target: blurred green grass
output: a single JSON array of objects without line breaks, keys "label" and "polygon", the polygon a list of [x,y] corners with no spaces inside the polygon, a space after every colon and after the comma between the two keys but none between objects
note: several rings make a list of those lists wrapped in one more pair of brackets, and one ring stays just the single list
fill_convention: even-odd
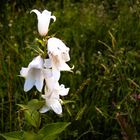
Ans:
[{"label": "blurred green grass", "polygon": [[51,0],[52,1],[31,0],[22,2],[18,0],[13,1],[2,1],[0,7],[1,11],[0,20],[0,73],[1,80],[0,85],[0,132],[2,133],[17,130],[28,129],[28,125],[24,121],[22,114],[18,115],[18,110],[17,103],[25,103],[32,98],[37,98],[38,96],[34,89],[28,93],[24,93],[23,88],[24,80],[18,76],[22,66],[27,66],[35,54],[28,48],[34,45],[35,38],[39,36],[37,32],[37,24],[36,15],[30,14],[30,10],[36,8],[43,11],[45,8],[52,12],[57,18],[56,22],[51,24],[50,28],[49,35],[54,34],[65,42],[70,49],[71,60],[68,64],[76,66],[73,74],[63,72],[60,82],[65,83],[67,87],[70,87],[70,91],[69,96],[65,97],[64,99],[76,101],[74,103],[70,103],[63,106],[63,116],[60,117],[51,112],[42,115],[42,125],[48,122],[67,121],[72,122],[70,126],[58,139],[69,139],[84,140],[88,139],[103,140],[140,139],[140,106],[139,102],[140,98],[140,78],[139,74],[140,68],[140,24],[139,20],[140,16],[140,4],[138,0],[129,0],[125,1],[121,0],[93,0],[76,0],[57,0],[59,1]]}]

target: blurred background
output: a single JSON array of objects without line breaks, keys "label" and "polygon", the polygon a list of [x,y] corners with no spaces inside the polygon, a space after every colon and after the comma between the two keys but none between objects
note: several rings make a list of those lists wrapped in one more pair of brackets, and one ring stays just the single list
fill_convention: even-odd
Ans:
[{"label": "blurred background", "polygon": [[35,14],[30,14],[31,9],[37,9],[41,11],[45,9],[49,10],[57,18],[56,22],[52,22],[50,26],[48,35],[56,34],[54,35],[63,40],[70,49],[71,60],[69,63],[70,66],[75,66],[73,73],[63,72],[59,83],[64,83],[66,87],[70,87],[70,91],[68,96],[63,98],[65,100],[69,100],[73,101],[63,106],[63,116],[58,116],[51,111],[44,114],[42,114],[42,126],[47,123],[60,121],[67,122],[71,122],[71,125],[60,135],[58,139],[63,140],[130,140],[140,140],[140,54],[140,0],[54,0],[1,0],[0,3],[0,133],[29,129],[29,126],[25,122],[23,114],[18,112],[19,108],[16,104],[25,104],[32,98],[37,99],[39,95],[34,88],[26,94],[23,90],[24,79],[19,77],[19,74],[21,67],[27,67],[34,56],[34,52],[28,47],[34,47],[36,38],[40,38],[37,31],[37,19]]}]

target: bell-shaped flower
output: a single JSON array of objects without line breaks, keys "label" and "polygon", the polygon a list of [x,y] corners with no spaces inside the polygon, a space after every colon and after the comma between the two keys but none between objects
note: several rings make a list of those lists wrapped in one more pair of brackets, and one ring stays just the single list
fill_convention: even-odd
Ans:
[{"label": "bell-shaped flower", "polygon": [[20,70],[20,75],[25,78],[24,89],[25,92],[29,91],[34,85],[37,89],[37,90],[41,92],[41,91],[43,87],[44,76],[42,70],[43,66],[43,62],[44,63],[42,58],[40,57],[42,56],[38,56],[34,58],[29,64],[27,68],[22,67],[21,72]]},{"label": "bell-shaped flower", "polygon": [[48,41],[48,54],[50,55],[51,54],[55,56],[57,56],[57,61],[62,61],[66,62],[70,60],[69,51],[70,50],[60,39],[53,37],[51,38],[49,38]]},{"label": "bell-shaped flower", "polygon": [[44,113],[50,110],[52,110],[57,114],[62,114],[62,107],[60,102],[62,102],[60,100],[51,98],[46,98],[42,96],[45,100],[46,104],[40,109],[40,113]]},{"label": "bell-shaped flower", "polygon": [[50,85],[53,86],[54,87],[52,91],[52,87],[51,88],[50,90],[47,84],[45,87],[45,93],[44,97],[49,98],[56,99],[60,99],[60,96],[64,96],[68,95],[69,89],[70,88],[65,88],[65,86],[63,84],[59,85],[59,83],[55,83]]},{"label": "bell-shaped flower", "polygon": [[[48,111],[48,110],[52,110],[57,114],[62,114],[62,105],[61,107],[62,99],[61,101],[60,96],[64,96],[68,94],[69,90],[69,88],[65,88],[65,86],[63,85],[58,86],[58,85],[56,86],[55,84],[57,83],[54,83],[54,89],[52,91],[52,87],[51,88],[51,91],[46,85],[45,90],[45,95],[41,95],[43,96],[41,97],[45,99],[45,105],[40,109],[40,113],[44,113]],[[51,86],[52,86],[53,86],[53,83],[51,83]]]},{"label": "bell-shaped flower", "polygon": [[40,113],[44,113],[50,110],[52,110],[57,114],[61,114],[62,112],[61,99],[60,101],[59,94],[52,92],[48,92],[48,90],[45,86],[45,92],[46,90],[45,95],[42,95],[42,98],[45,99],[45,105],[40,109]]},{"label": "bell-shaped flower", "polygon": [[48,32],[49,24],[50,24],[50,20],[53,19],[55,22],[56,18],[55,16],[51,16],[51,12],[47,10],[44,10],[42,13],[36,9],[35,9],[30,12],[32,12],[36,13],[38,21],[38,31],[41,36],[45,36]]},{"label": "bell-shaped flower", "polygon": [[[59,85],[59,83],[54,77],[52,73],[52,70],[50,69],[44,69],[43,72],[46,85],[45,86],[45,95],[50,96],[50,94],[55,93],[55,96],[57,94],[62,96],[66,96],[68,94],[69,90],[69,88],[65,88],[65,86],[63,84]],[[53,97],[52,94],[51,97]]]},{"label": "bell-shaped flower", "polygon": [[48,67],[48,66],[52,68],[52,72],[54,77],[58,80],[60,77],[60,71],[72,71],[72,67],[71,69],[68,64],[66,62],[70,60],[69,51],[69,49],[60,39],[53,37],[49,39],[48,40],[48,51],[49,59],[46,59],[44,63],[44,65],[47,69]]}]

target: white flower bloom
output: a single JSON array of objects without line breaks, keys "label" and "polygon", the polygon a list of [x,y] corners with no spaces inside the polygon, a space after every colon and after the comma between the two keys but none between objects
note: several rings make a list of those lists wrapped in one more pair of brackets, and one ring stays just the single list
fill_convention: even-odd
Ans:
[{"label": "white flower bloom", "polygon": [[59,84],[57,80],[56,81],[54,77],[52,77],[50,78],[45,79],[46,85],[46,90],[47,88],[48,92],[51,92],[55,90],[59,89]]},{"label": "white flower bloom", "polygon": [[43,64],[43,58],[42,60],[41,56],[38,56],[34,58],[30,63],[27,68],[22,67],[21,72],[20,70],[20,75],[25,78],[24,89],[25,92],[29,91],[34,85],[36,86],[37,90],[41,92],[43,85],[44,77],[42,72]]},{"label": "white flower bloom", "polygon": [[32,12],[36,13],[38,21],[38,31],[41,36],[45,36],[48,32],[48,30],[51,18],[52,18],[55,22],[56,18],[55,16],[51,16],[51,12],[47,10],[44,10],[41,14],[41,12],[35,9],[30,12]]},{"label": "white flower bloom", "polygon": [[69,88],[65,88],[65,86],[63,84],[59,85],[59,83],[52,74],[52,73],[51,69],[46,69],[43,71],[46,85],[45,88],[45,95],[50,96],[50,94],[52,98],[53,96],[52,92],[53,93],[56,95],[57,94],[63,96],[67,95],[69,91]]},{"label": "white flower bloom", "polygon": [[[51,86],[51,91],[50,89],[47,88],[49,87],[45,87],[45,95],[42,95],[42,98],[44,98],[46,103],[40,110],[40,113],[44,113],[48,111],[49,110],[53,110],[56,114],[60,114],[62,113],[62,109],[61,102],[62,102],[60,98],[60,95],[63,96],[67,95],[69,91],[69,88],[65,88],[65,86],[63,85],[58,86],[54,85],[54,89],[52,89],[52,87]],[[52,85],[54,84],[50,85],[53,86]]]},{"label": "white flower bloom", "polygon": [[60,71],[72,71],[72,67],[71,69],[66,62],[70,60],[69,51],[69,49],[60,39],[53,37],[49,39],[48,40],[48,54],[50,59],[46,59],[44,65],[47,68],[52,68],[52,72],[55,79],[58,80],[59,80],[60,76]]},{"label": "white flower bloom", "polygon": [[56,99],[45,99],[46,103],[47,104],[40,109],[40,113],[44,113],[50,110],[52,110],[57,114],[62,114],[62,107],[60,101]]},{"label": "white flower bloom", "polygon": [[43,96],[41,97],[45,99],[45,105],[40,109],[40,113],[44,113],[50,110],[52,110],[57,114],[61,114],[62,112],[62,107],[60,102],[61,100],[60,101],[59,96],[57,93],[51,92],[47,92],[49,91],[45,86],[45,92],[46,90],[45,95],[41,95]]},{"label": "white flower bloom", "polygon": [[52,55],[59,57],[56,59],[62,59],[59,61],[63,60],[65,62],[66,62],[70,60],[69,51],[70,50],[60,39],[53,37],[49,39],[48,40],[48,53],[50,54],[54,54]]},{"label": "white flower bloom", "polygon": [[45,79],[46,83],[45,90],[45,95],[48,97],[55,98],[61,96],[66,96],[68,94],[69,90],[69,88],[65,88],[65,86],[63,84],[59,85],[59,83],[53,79]]}]

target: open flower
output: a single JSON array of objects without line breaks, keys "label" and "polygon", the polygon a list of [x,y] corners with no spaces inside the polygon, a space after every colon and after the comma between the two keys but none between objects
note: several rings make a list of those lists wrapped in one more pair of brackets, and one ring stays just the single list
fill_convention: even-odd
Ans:
[{"label": "open flower", "polygon": [[51,16],[51,12],[47,10],[44,10],[41,14],[41,12],[35,9],[30,12],[32,12],[36,13],[38,21],[38,31],[41,36],[45,36],[48,32],[48,30],[51,18],[52,18],[55,22],[56,18],[55,16]]},{"label": "open flower", "polygon": [[[42,95],[42,98],[45,99],[45,105],[40,109],[40,113],[44,113],[50,110],[52,110],[57,114],[62,114],[62,110],[61,101],[59,97],[59,94],[58,94],[54,92],[49,92],[45,93],[45,95]],[[47,91],[49,90],[46,90],[46,86],[45,89],[45,91]]]},{"label": "open flower", "polygon": [[65,86],[63,85],[58,86],[54,85],[54,89],[52,91],[52,87],[50,91],[50,89],[48,89],[47,85],[45,88],[45,95],[41,95],[43,96],[41,97],[45,99],[45,105],[40,109],[40,113],[44,113],[50,110],[52,110],[57,114],[62,114],[62,105],[61,107],[62,99],[61,101],[60,96],[64,96],[68,94],[69,90],[69,88],[65,88]]},{"label": "open flower", "polygon": [[45,100],[46,103],[47,104],[40,109],[40,113],[44,113],[50,110],[52,110],[57,114],[62,114],[62,107],[60,101],[61,100],[56,99],[46,98],[42,96]]},{"label": "open flower", "polygon": [[34,86],[38,89],[37,90],[41,92],[43,86],[44,76],[42,71],[43,65],[43,58],[42,60],[41,56],[38,56],[34,58],[29,64],[27,68],[22,67],[21,72],[20,70],[20,75],[25,78],[24,89],[25,92],[29,91],[34,85],[36,85]]}]

